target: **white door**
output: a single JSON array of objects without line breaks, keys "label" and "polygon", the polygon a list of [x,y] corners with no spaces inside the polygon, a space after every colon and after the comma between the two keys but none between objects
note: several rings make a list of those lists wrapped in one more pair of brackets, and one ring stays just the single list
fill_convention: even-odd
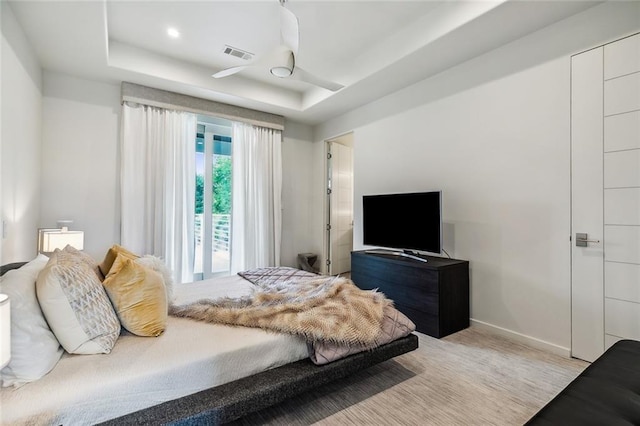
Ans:
[{"label": "white door", "polygon": [[329,239],[328,273],[332,275],[340,274],[351,270],[350,258],[353,244],[353,148],[336,142],[328,142],[330,168],[329,185],[329,216],[328,231]]},{"label": "white door", "polygon": [[571,84],[572,215],[572,355],[591,362],[616,341],[623,338],[640,339],[640,35],[635,35],[572,57]]}]

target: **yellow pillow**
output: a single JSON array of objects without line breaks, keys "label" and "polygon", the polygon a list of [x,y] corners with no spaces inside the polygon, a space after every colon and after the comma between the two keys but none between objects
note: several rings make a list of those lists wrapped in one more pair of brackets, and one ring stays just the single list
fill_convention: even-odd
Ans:
[{"label": "yellow pillow", "polygon": [[162,276],[158,273],[135,263],[136,262],[119,253],[111,268],[113,272],[104,280],[103,284],[123,327],[130,332],[139,336],[158,336],[165,330],[167,319],[167,297]]},{"label": "yellow pillow", "polygon": [[115,261],[118,254],[121,254],[127,258],[133,260],[139,257],[139,256],[131,252],[120,245],[114,244],[108,251],[103,261],[99,266],[99,268],[105,278],[107,277],[109,273],[111,268]]}]

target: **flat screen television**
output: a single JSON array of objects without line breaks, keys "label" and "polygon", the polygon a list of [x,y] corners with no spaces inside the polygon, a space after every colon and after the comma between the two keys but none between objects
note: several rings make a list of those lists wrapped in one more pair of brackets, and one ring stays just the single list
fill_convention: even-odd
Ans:
[{"label": "flat screen television", "polygon": [[415,250],[440,254],[442,250],[442,214],[441,191],[433,191],[429,192],[387,194],[379,195],[363,195],[363,244],[371,246],[403,250]]}]

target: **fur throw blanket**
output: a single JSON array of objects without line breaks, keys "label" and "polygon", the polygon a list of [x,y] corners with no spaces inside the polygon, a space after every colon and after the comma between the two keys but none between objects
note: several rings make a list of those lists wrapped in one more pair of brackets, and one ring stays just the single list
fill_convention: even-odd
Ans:
[{"label": "fur throw blanket", "polygon": [[249,296],[241,298],[204,299],[187,305],[170,307],[170,315],[221,324],[247,326],[302,336],[309,342],[328,341],[345,345],[360,345],[373,348],[376,344],[376,338],[379,334],[384,317],[384,308],[394,304],[380,292],[360,290],[349,278],[319,276],[315,278],[277,282],[257,282],[258,288]]}]

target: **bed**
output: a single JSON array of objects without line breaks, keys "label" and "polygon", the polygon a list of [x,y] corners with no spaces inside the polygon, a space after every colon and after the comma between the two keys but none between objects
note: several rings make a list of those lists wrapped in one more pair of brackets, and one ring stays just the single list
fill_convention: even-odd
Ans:
[{"label": "bed", "polygon": [[[107,355],[72,355],[65,353],[52,371],[41,379],[18,388],[1,389],[2,410],[1,419],[3,424],[134,424],[220,424],[277,403],[294,395],[417,348],[417,336],[412,334],[369,351],[358,353],[322,366],[315,365],[309,359],[307,343],[301,337],[251,328],[202,323],[183,318],[169,317],[166,331],[158,338],[142,338],[123,331],[111,353]],[[175,286],[176,304],[185,304],[202,298],[237,297],[250,293],[253,284],[237,275]],[[2,272],[22,265],[12,264],[2,268]]]}]

